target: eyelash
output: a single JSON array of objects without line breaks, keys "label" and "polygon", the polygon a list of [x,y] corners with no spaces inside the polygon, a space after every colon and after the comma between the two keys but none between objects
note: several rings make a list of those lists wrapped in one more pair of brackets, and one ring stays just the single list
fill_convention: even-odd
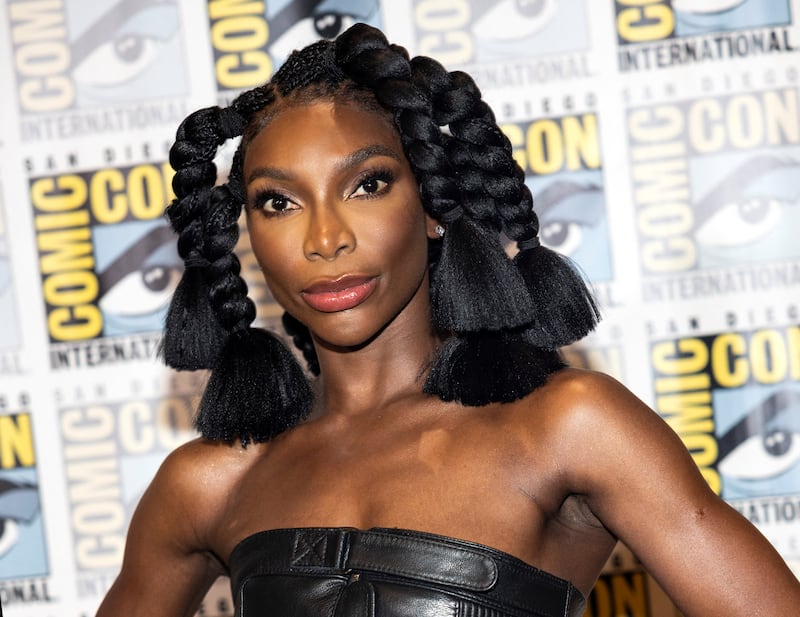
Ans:
[{"label": "eyelash", "polygon": [[[380,168],[367,171],[357,181],[356,188],[351,192],[350,196],[357,199],[373,199],[381,196],[390,190],[391,186],[395,179],[395,173],[389,169]],[[271,217],[284,216],[295,209],[289,207],[292,203],[291,199],[282,193],[272,190],[264,189],[256,192],[251,201],[250,207],[254,210],[260,210],[264,216]],[[366,184],[373,181],[385,183],[373,192],[360,195],[354,194]],[[285,208],[278,210],[265,207],[270,200],[279,200],[285,203]]]},{"label": "eyelash", "polygon": [[395,175],[393,171],[387,168],[373,169],[365,173],[357,182],[356,189],[350,194],[353,195],[367,183],[373,181],[383,182],[385,186],[379,187],[376,191],[362,195],[355,196],[356,198],[373,199],[383,195],[390,190],[391,186],[395,179]]},{"label": "eyelash", "polygon": [[290,211],[285,208],[281,210],[270,209],[266,208],[266,204],[271,200],[281,200],[287,203],[287,208],[291,201],[286,195],[267,189],[257,191],[252,200],[250,206],[254,210],[259,210],[264,216],[271,217],[282,216]]}]

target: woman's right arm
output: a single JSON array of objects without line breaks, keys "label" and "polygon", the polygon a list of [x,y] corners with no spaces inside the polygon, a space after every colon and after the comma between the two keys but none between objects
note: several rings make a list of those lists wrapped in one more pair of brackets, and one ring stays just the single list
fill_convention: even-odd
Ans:
[{"label": "woman's right arm", "polygon": [[209,483],[205,481],[203,469],[208,467],[209,447],[196,440],[180,448],[168,456],[139,502],[129,528],[121,571],[98,610],[97,617],[188,617],[194,615],[209,587],[224,570],[210,550],[207,533],[219,511],[218,478]]}]

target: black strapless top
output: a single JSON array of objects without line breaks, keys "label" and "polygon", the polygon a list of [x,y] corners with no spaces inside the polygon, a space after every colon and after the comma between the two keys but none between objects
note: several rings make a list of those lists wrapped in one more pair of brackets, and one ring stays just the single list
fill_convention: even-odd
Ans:
[{"label": "black strapless top", "polygon": [[510,555],[482,545],[432,534],[398,529],[299,528],[264,531],[245,538],[232,550],[229,566],[233,596],[238,617],[581,617],[586,600],[571,583],[529,565]]}]

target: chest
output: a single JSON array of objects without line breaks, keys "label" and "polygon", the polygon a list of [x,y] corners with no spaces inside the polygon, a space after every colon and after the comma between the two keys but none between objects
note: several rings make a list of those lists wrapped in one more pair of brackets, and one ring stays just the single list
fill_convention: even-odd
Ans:
[{"label": "chest", "polygon": [[462,425],[456,431],[442,426],[364,434],[351,430],[343,439],[317,439],[312,435],[286,440],[271,448],[230,494],[234,510],[227,518],[222,543],[228,553],[239,539],[257,531],[293,527],[394,527],[420,530],[463,538],[498,547],[525,546],[533,550],[543,536],[547,521],[557,514],[566,494],[552,459],[509,431],[497,431],[488,426],[476,431]]}]

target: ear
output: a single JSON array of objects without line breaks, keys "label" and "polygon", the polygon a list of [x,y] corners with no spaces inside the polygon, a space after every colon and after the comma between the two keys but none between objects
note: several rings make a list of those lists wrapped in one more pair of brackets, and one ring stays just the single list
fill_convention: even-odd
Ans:
[{"label": "ear", "polygon": [[425,214],[426,228],[427,237],[430,239],[441,239],[442,236],[436,230],[438,226],[445,227],[441,223],[427,214]]}]

